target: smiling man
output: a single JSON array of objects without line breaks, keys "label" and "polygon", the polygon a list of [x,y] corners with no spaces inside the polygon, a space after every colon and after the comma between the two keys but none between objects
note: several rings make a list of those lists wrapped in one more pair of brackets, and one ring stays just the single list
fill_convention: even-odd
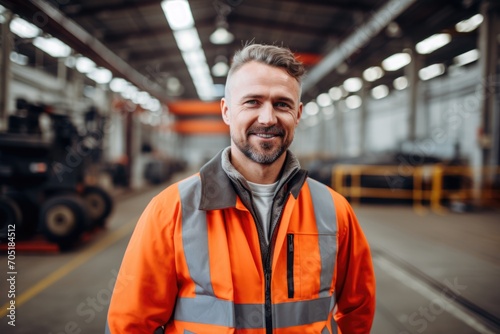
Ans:
[{"label": "smiling man", "polygon": [[170,186],[152,200],[140,218],[124,257],[118,278],[133,276],[125,288],[115,289],[108,313],[108,333],[207,333],[260,333],[264,334],[307,333],[370,333],[375,304],[375,281],[369,247],[352,209],[345,199],[333,190],[309,178],[289,148],[302,113],[300,81],[305,69],[287,48],[252,43],[235,54],[227,80],[225,96],[221,101],[222,117],[230,129],[231,146],[223,150],[192,177]]}]

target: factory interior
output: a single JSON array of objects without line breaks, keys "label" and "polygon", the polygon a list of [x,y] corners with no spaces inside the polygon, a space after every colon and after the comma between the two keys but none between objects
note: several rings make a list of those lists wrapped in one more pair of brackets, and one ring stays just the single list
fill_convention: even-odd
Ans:
[{"label": "factory interior", "polygon": [[105,332],[108,309],[124,253],[141,214],[152,199],[169,186],[196,173],[231,142],[229,127],[221,117],[221,102],[233,54],[250,42],[288,47],[307,70],[301,82],[302,115],[290,148],[309,177],[332,188],[350,202],[370,246],[376,281],[376,309],[371,334],[500,334],[500,106],[500,0],[0,0],[0,329],[0,333],[91,334]]}]

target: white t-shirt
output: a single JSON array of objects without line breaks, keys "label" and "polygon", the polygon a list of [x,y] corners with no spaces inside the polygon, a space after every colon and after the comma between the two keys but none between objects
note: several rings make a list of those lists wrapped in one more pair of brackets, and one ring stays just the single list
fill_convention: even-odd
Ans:
[{"label": "white t-shirt", "polygon": [[254,206],[257,214],[259,218],[263,225],[266,243],[269,244],[269,234],[271,214],[271,207],[278,183],[278,181],[272,184],[258,184],[247,181],[253,196]]}]

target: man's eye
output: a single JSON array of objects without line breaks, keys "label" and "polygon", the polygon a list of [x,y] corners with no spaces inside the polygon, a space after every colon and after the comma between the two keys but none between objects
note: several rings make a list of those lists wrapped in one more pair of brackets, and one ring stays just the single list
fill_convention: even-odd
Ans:
[{"label": "man's eye", "polygon": [[277,102],[276,104],[275,102],[275,106],[279,108],[290,108],[290,107],[287,103],[281,102]]},{"label": "man's eye", "polygon": [[245,102],[245,104],[250,105],[255,105],[257,104],[257,100],[249,100]]}]

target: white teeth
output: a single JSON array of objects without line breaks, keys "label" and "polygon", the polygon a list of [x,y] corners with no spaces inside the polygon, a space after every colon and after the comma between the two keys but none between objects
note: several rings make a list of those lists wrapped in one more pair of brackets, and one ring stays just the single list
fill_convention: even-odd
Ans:
[{"label": "white teeth", "polygon": [[257,136],[264,138],[271,138],[275,136],[271,134],[270,134],[257,134]]}]

